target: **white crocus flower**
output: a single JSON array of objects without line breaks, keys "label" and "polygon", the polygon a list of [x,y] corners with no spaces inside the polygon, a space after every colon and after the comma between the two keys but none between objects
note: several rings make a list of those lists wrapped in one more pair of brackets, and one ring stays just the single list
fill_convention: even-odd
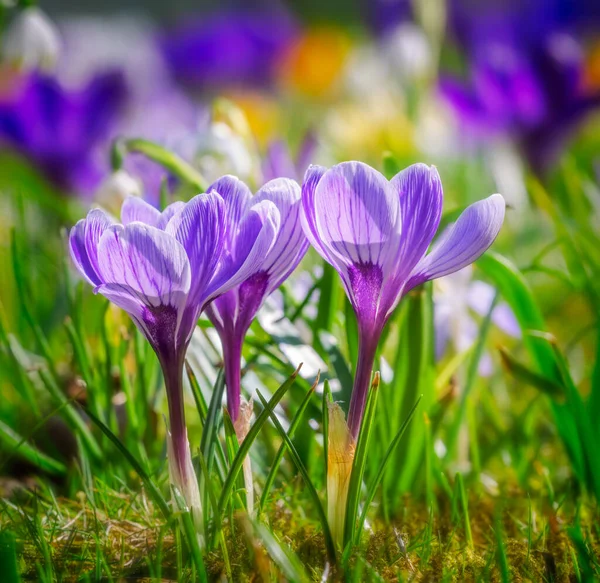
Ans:
[{"label": "white crocus flower", "polygon": [[7,30],[3,46],[3,59],[23,70],[40,70],[48,72],[53,70],[58,60],[61,46],[60,36],[54,24],[44,12],[35,6],[31,6],[22,10],[13,21]]}]

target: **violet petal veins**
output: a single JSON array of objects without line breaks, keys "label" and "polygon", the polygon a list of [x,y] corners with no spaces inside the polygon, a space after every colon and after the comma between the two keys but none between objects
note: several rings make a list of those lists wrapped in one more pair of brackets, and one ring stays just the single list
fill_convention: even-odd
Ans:
[{"label": "violet petal veins", "polygon": [[249,212],[251,226],[245,229],[243,250],[232,254],[226,222],[226,204],[221,195],[213,189],[210,193],[196,196],[187,203],[176,202],[165,209],[162,213],[139,198],[131,197],[124,201],[121,212],[122,223],[118,223],[102,210],[94,209],[70,231],[71,255],[77,268],[94,289],[127,312],[152,346],[160,362],[166,385],[170,424],[171,480],[181,491],[194,513],[198,528],[202,528],[197,480],[193,474],[184,413],[182,373],[186,350],[200,314],[210,301],[255,273],[256,258],[272,247],[275,239],[275,230],[271,215],[265,212]]},{"label": "violet petal veins", "polygon": [[[236,286],[214,300],[207,309],[207,314],[219,333],[223,347],[228,410],[235,425],[240,415],[240,367],[242,344],[248,328],[265,299],[289,277],[307,251],[308,244],[300,223],[301,190],[297,183],[289,179],[280,178],[269,181],[253,197],[246,185],[235,177],[225,175],[210,187],[221,193],[225,201],[227,229],[225,261],[238,265],[241,261],[245,265],[243,278],[236,278]],[[256,253],[248,253],[248,238],[255,237],[254,233],[260,224],[267,225],[263,243],[256,245]]]},{"label": "violet petal veins", "polygon": [[358,435],[370,382],[376,349],[384,326],[402,297],[415,286],[458,270],[475,261],[493,243],[504,220],[505,203],[501,195],[497,194],[469,206],[454,224],[443,233],[428,255],[427,251],[440,224],[443,199],[442,185],[436,168],[417,163],[402,171],[390,181],[368,165],[358,162],[346,162],[328,169],[312,166],[307,170],[302,189],[302,224],[307,237],[320,255],[338,271],[357,316],[359,336],[359,354],[348,418],[349,427],[354,439]]}]

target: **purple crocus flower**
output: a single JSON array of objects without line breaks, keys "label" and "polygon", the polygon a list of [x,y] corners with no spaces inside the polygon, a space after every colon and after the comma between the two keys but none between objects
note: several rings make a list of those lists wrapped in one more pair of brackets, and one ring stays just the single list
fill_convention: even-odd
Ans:
[{"label": "purple crocus flower", "polygon": [[255,263],[253,270],[246,272],[246,276],[236,286],[213,301],[206,312],[219,334],[223,346],[228,410],[236,429],[240,413],[240,375],[241,353],[244,338],[257,312],[267,297],[287,279],[307,251],[308,243],[300,223],[301,190],[298,184],[293,180],[282,178],[269,181],[254,196],[243,182],[232,176],[224,176],[210,187],[223,195],[226,208],[227,234],[225,243],[226,253],[233,256],[245,247],[247,235],[243,226],[257,207],[262,207],[271,214],[276,234],[272,248]]},{"label": "purple crocus flower", "polygon": [[[472,317],[472,312],[483,318],[487,316],[492,307],[496,291],[494,287],[482,281],[473,279],[473,270],[470,265],[461,270],[437,280],[433,288],[435,340],[435,353],[438,360],[442,358],[449,346],[457,353],[463,352],[475,345],[480,333],[480,324]],[[494,325],[508,335],[518,339],[521,335],[521,330],[514,314],[507,303],[501,301],[493,308],[491,319]],[[479,363],[479,375],[487,377],[493,373],[493,363],[489,352],[484,352]]]},{"label": "purple crocus flower", "polygon": [[536,173],[543,174],[555,159],[567,137],[592,110],[600,106],[600,92],[587,92],[584,87],[584,63],[579,47],[572,38],[560,34],[542,48],[533,48],[523,51],[506,44],[493,44],[480,48],[472,65],[471,80],[466,83],[451,77],[442,78],[440,85],[442,95],[452,108],[463,127],[478,139],[503,137],[515,143]]},{"label": "purple crocus flower", "polygon": [[187,203],[175,202],[161,213],[137,197],[126,198],[121,211],[121,223],[116,223],[102,210],[94,209],[72,229],[70,236],[71,254],[77,268],[94,289],[127,312],[152,346],[158,357],[164,375],[168,401],[171,437],[169,443],[171,480],[180,488],[200,527],[200,501],[197,482],[193,474],[184,413],[182,374],[185,354],[199,315],[211,300],[247,278],[255,269],[257,264],[272,247],[274,232],[265,208],[258,205],[246,214],[240,226],[241,236],[235,255],[222,255],[228,241],[224,199],[214,191],[197,196]]},{"label": "purple crocus flower", "polygon": [[365,0],[363,6],[363,10],[366,19],[375,33],[383,36],[394,29],[399,25],[405,22],[412,20],[413,12],[411,0]]},{"label": "purple crocus flower", "polygon": [[41,169],[57,187],[68,191],[91,193],[98,185],[104,176],[107,166],[106,153],[102,151],[118,118],[126,96],[126,90],[122,75],[116,72],[107,72],[96,76],[82,89],[75,91],[67,90],[53,78],[34,74],[20,79],[17,88],[8,95],[0,96],[0,141],[3,146],[15,149]]},{"label": "purple crocus flower", "polygon": [[319,254],[339,272],[349,299],[356,313],[359,333],[359,355],[348,417],[348,425],[352,436],[357,439],[369,388],[376,349],[384,326],[403,296],[419,284],[454,272],[473,262],[492,244],[503,222],[505,203],[501,195],[495,194],[468,207],[453,225],[442,234],[430,252],[426,254],[440,223],[443,199],[442,186],[436,169],[422,164],[413,165],[398,174],[390,181],[368,165],[358,162],[346,162],[328,169],[312,165],[306,173],[302,191],[303,224],[306,235]]},{"label": "purple crocus flower", "polygon": [[305,136],[301,143],[295,159],[292,155],[288,144],[283,140],[274,140],[269,145],[263,162],[262,169],[263,179],[265,182],[280,177],[288,178],[299,181],[310,164],[318,145],[316,137],[312,132],[308,132]]},{"label": "purple crocus flower", "polygon": [[271,84],[279,57],[294,41],[298,33],[297,25],[287,13],[279,9],[266,11],[225,11],[214,13],[194,22],[187,22],[173,29],[161,42],[165,57],[176,77],[186,84],[202,90],[227,87],[262,86]]}]

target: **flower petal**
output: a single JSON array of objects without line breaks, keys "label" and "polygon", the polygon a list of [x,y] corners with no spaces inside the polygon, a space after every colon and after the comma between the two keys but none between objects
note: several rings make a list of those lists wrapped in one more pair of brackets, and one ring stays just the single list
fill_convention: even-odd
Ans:
[{"label": "flower petal", "polygon": [[228,226],[236,227],[239,225],[250,204],[252,198],[252,194],[247,185],[236,177],[231,175],[225,175],[217,180],[208,187],[207,192],[215,191],[224,199]]},{"label": "flower petal", "polygon": [[165,230],[166,227],[171,218],[180,212],[185,208],[185,203],[181,201],[176,201],[165,208],[161,214],[160,218],[157,225],[161,230]]},{"label": "flower petal", "polygon": [[263,200],[251,207],[244,218],[234,239],[231,253],[222,264],[217,277],[211,284],[210,297],[215,297],[236,286],[261,271],[264,260],[272,249],[280,227],[280,220],[278,208],[271,201]]},{"label": "flower petal", "polygon": [[200,194],[191,199],[180,212],[173,216],[166,227],[166,233],[174,237],[183,247],[189,259],[192,280],[190,288],[189,299],[189,304],[196,304],[200,310],[206,299],[205,294],[210,282],[214,275],[223,250],[225,223],[225,204],[220,195],[213,191],[207,194]]},{"label": "flower petal", "polygon": [[365,164],[358,162],[346,162],[333,167],[324,174],[314,192],[314,214],[316,230],[323,246],[327,248],[329,256],[333,258],[335,266],[368,265],[380,265],[385,273],[387,267],[395,258],[389,249],[396,249],[400,233],[399,200],[389,182],[377,171]]},{"label": "flower petal", "polygon": [[253,200],[259,203],[264,200],[270,200],[279,210],[280,224],[276,239],[272,248],[262,263],[261,270],[270,274],[269,283],[266,293],[267,295],[282,284],[296,267],[308,249],[308,241],[304,233],[300,222],[301,202],[301,191],[299,185],[293,180],[282,178],[278,178],[267,183],[258,191]]},{"label": "flower petal", "polygon": [[91,285],[97,286],[102,282],[98,270],[98,243],[102,235],[113,223],[113,222],[105,212],[100,209],[94,209],[88,213],[86,218],[79,221],[71,230],[69,240],[71,255],[74,262],[79,271]]},{"label": "flower petal", "polygon": [[398,174],[392,179],[391,184],[399,193],[402,230],[400,241],[398,260],[398,268],[402,272],[396,274],[404,279],[408,277],[415,266],[424,256],[438,228],[441,219],[443,200],[442,184],[438,173],[435,167],[430,167],[424,164],[414,164]]},{"label": "flower petal", "polygon": [[127,225],[130,223],[137,221],[157,228],[161,215],[160,211],[139,197],[134,196],[130,196],[125,199],[121,208],[121,220],[123,225]]},{"label": "flower petal", "polygon": [[460,216],[457,221],[442,234],[430,253],[417,264],[405,289],[407,291],[424,282],[455,272],[472,263],[488,249],[495,239],[503,223],[505,211],[505,202],[501,194],[494,194],[486,199],[475,203],[468,207]]},{"label": "flower petal", "polygon": [[329,255],[327,250],[321,243],[316,225],[315,205],[314,203],[316,187],[328,169],[317,165],[311,165],[306,171],[302,186],[302,205],[301,222],[304,232],[310,243],[325,260],[333,265],[333,261]]},{"label": "flower petal", "polygon": [[98,245],[98,271],[102,281],[108,288],[99,287],[96,291],[103,292],[104,288],[112,292],[110,299],[129,312],[134,304],[152,309],[164,306],[173,306],[180,312],[185,305],[190,285],[190,266],[186,252],[182,245],[170,235],[154,227],[136,222],[126,226],[113,225],[103,234]]}]

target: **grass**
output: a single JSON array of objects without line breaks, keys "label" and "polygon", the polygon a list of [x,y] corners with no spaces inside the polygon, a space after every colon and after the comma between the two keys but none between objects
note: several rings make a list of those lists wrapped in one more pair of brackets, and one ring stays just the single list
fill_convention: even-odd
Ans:
[{"label": "grass", "polygon": [[[55,235],[40,237],[38,204],[17,199],[14,229],[0,249],[0,268],[10,285],[0,290],[0,494],[0,566],[8,581],[217,581],[591,581],[600,576],[600,459],[595,451],[600,438],[600,352],[598,340],[600,237],[579,206],[573,210],[568,192],[587,198],[587,177],[569,167],[544,186],[532,180],[528,186],[535,205],[523,217],[531,232],[516,231],[509,210],[505,231],[491,252],[478,261],[474,275],[494,286],[495,304],[507,303],[519,323],[521,339],[509,338],[496,327],[491,312],[477,319],[477,342],[463,353],[451,350],[440,360],[435,360],[434,289],[430,284],[408,294],[392,319],[379,348],[377,374],[354,459],[342,544],[336,546],[326,520],[328,405],[332,399],[346,409],[356,354],[355,320],[335,273],[310,253],[302,267],[313,276],[306,297],[297,297],[294,278],[284,286],[281,336],[269,333],[259,319],[253,323],[244,350],[244,388],[255,397],[255,419],[246,439],[239,445],[222,405],[223,388],[219,347],[208,321],[201,321],[186,357],[187,413],[191,446],[203,501],[205,546],[201,548],[191,518],[179,496],[169,488],[165,456],[164,389],[155,355],[128,319],[73,278],[58,228],[77,217],[55,217]],[[450,209],[463,206],[475,197],[455,167],[446,186]],[[246,454],[252,458],[258,513],[248,517],[241,469]],[[491,376],[480,375],[480,361],[490,353],[495,364]],[[402,165],[388,154],[385,168]],[[169,169],[181,168],[171,156]]]}]

